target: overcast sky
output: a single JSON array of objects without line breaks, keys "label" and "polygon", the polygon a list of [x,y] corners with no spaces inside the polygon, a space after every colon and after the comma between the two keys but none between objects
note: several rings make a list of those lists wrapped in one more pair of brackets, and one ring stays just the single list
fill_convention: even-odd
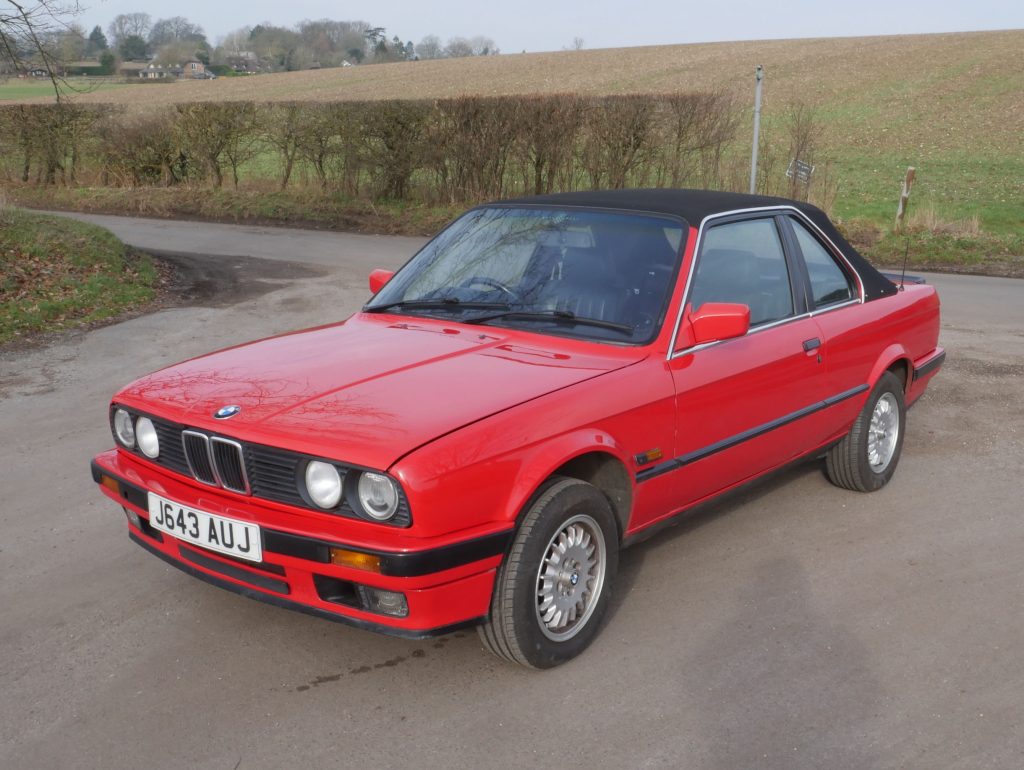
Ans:
[{"label": "overcast sky", "polygon": [[267,21],[288,27],[303,19],[364,20],[414,43],[429,33],[442,37],[483,35],[494,39],[503,52],[545,51],[571,47],[575,37],[583,38],[587,48],[599,48],[729,40],[893,34],[1024,28],[1024,3],[1020,0],[973,0],[964,3],[934,0],[785,0],[781,3],[758,0],[703,0],[699,3],[670,0],[521,0],[510,2],[487,0],[357,0],[346,2],[310,0],[289,3],[278,0],[214,0],[200,4],[146,0],[80,0],[86,10],[79,21],[90,30],[96,23],[105,29],[115,14],[137,11],[149,13],[154,19],[182,15],[202,26],[211,42],[235,28]]}]

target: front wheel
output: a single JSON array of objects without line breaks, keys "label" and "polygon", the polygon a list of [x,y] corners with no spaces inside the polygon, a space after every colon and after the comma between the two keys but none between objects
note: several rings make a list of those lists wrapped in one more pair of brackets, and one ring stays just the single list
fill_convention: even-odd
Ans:
[{"label": "front wheel", "polygon": [[529,509],[517,533],[510,552],[498,573],[488,620],[479,630],[484,646],[497,656],[528,667],[547,668],[557,666],[581,653],[595,638],[607,605],[618,562],[618,530],[609,503],[602,493],[590,484],[576,479],[558,477],[545,489]]},{"label": "front wheel", "polygon": [[846,436],[828,452],[826,459],[827,476],[835,485],[856,491],[869,492],[879,489],[889,481],[894,473],[900,457],[904,435],[906,412],[902,382],[891,372],[886,372],[873,389],[862,411]]}]

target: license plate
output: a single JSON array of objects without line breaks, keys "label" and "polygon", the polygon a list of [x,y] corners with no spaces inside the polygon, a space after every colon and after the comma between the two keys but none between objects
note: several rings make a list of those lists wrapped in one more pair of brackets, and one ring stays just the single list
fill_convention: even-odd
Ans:
[{"label": "license plate", "polygon": [[260,529],[256,525],[209,513],[189,507],[148,492],[148,506],[151,526],[178,539],[215,551],[255,562],[262,561]]}]

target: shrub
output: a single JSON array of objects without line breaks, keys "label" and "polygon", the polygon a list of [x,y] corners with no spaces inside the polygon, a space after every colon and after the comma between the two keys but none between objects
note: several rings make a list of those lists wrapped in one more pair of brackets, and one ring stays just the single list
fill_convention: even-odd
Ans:
[{"label": "shrub", "polygon": [[[309,102],[262,104],[247,102],[181,104],[165,111],[142,114],[68,105],[0,106],[0,167],[4,176],[44,184],[76,184],[80,171],[87,170],[96,184],[119,186],[169,186],[188,181],[220,188],[229,169],[235,187],[250,179],[256,188],[270,176],[281,189],[310,178],[321,188],[355,196],[452,203],[472,202],[519,193],[541,194],[575,189],[582,185],[598,188],[655,185],[720,187],[737,185],[741,169],[723,166],[727,151],[735,137],[738,113],[729,97],[721,93],[592,97],[568,94],[493,97],[469,96],[435,101]],[[780,187],[774,159],[779,153],[766,145],[762,163],[762,188]],[[792,128],[794,140],[815,139],[798,120]],[[250,163],[261,152],[274,163]]]}]

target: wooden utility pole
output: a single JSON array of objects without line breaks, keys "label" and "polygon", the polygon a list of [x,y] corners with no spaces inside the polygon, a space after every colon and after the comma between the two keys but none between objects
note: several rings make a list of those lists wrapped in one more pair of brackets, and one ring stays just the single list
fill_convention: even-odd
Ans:
[{"label": "wooden utility pole", "polygon": [[898,233],[903,231],[905,214],[907,209],[907,204],[915,177],[916,170],[915,167],[908,167],[905,177],[896,216],[895,225],[895,231]]}]

